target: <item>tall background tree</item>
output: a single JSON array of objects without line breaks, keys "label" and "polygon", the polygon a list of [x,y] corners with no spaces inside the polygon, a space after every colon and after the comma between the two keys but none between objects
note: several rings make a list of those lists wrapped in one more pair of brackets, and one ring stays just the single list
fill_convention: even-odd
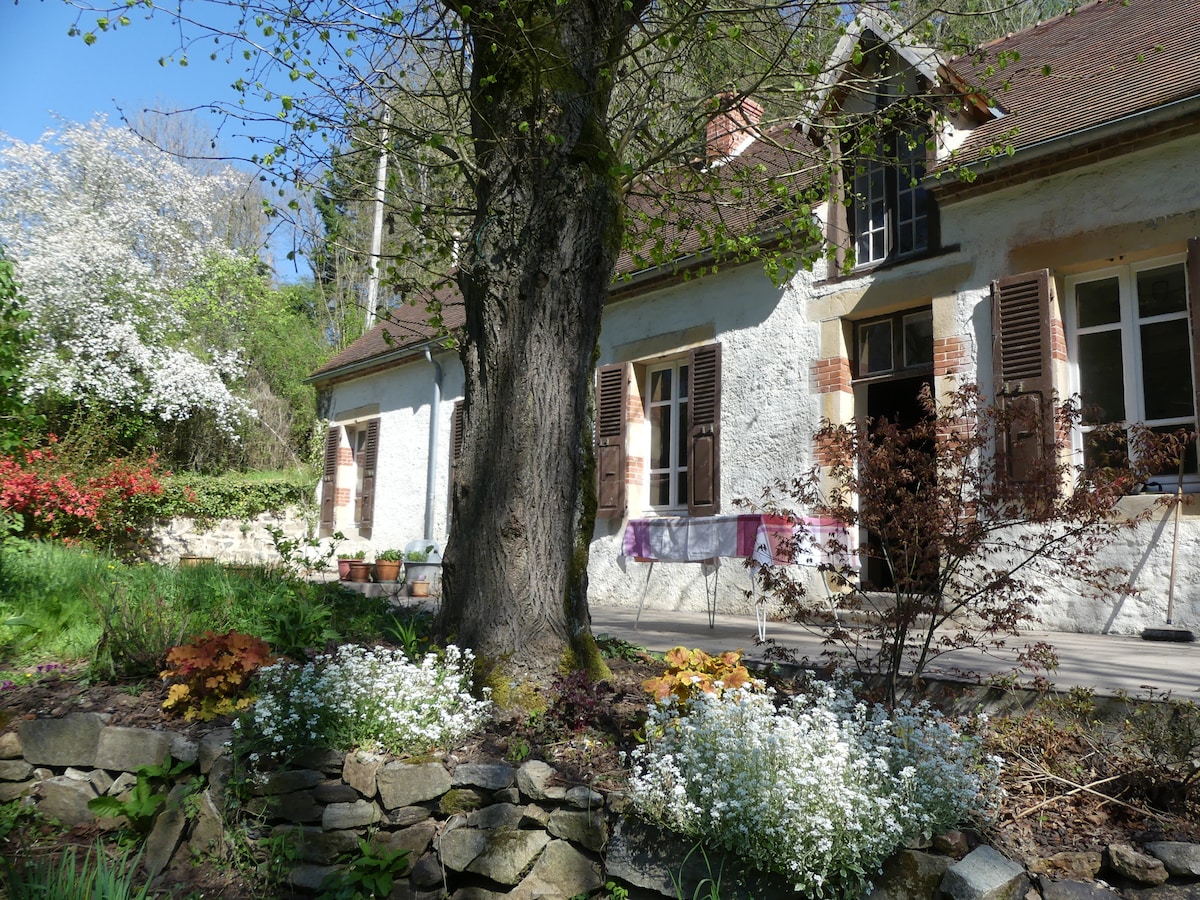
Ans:
[{"label": "tall background tree", "polygon": [[[594,517],[590,386],[602,308],[624,235],[636,231],[631,246],[647,263],[669,263],[677,247],[664,223],[694,229],[727,257],[771,255],[778,271],[809,263],[824,251],[811,214],[827,161],[796,139],[791,123],[808,105],[829,51],[848,23],[844,6],[823,0],[773,3],[624,0],[420,0],[411,4],[212,0],[241,10],[241,27],[221,33],[214,56],[251,60],[236,101],[215,107],[248,122],[288,122],[287,137],[256,161],[288,178],[311,179],[329,171],[329,142],[356,159],[334,163],[327,210],[345,216],[348,204],[372,197],[362,177],[382,150],[404,156],[398,172],[429,174],[435,190],[390,190],[388,216],[405,231],[391,242],[404,267],[438,274],[452,268],[465,303],[466,325],[458,344],[466,373],[465,438],[455,486],[440,625],[495,664],[554,666],[568,653],[577,666],[598,664],[587,625],[586,568]],[[722,109],[752,95],[765,109],[758,129],[781,150],[773,168],[707,166],[703,153],[705,127]],[[210,33],[201,3],[173,9],[186,27]],[[736,219],[735,206],[769,227],[734,233],[723,224]],[[137,4],[100,11],[106,28],[129,23]],[[804,167],[810,192],[797,191],[793,176]],[[344,191],[337,181],[350,177],[363,189]],[[626,223],[627,201],[641,213]]]},{"label": "tall background tree", "polygon": [[[316,419],[311,389],[299,389],[305,374],[326,357],[328,347],[313,302],[298,289],[276,292],[257,255],[262,241],[261,198],[248,174],[226,167],[188,165],[123,130],[98,120],[88,124],[68,124],[31,144],[0,137],[0,242],[6,244],[24,289],[26,320],[20,324],[28,346],[20,391],[23,400],[45,415],[45,426],[86,459],[118,453],[156,452],[172,466],[203,470],[294,466]],[[177,144],[182,135],[159,135]]]}]

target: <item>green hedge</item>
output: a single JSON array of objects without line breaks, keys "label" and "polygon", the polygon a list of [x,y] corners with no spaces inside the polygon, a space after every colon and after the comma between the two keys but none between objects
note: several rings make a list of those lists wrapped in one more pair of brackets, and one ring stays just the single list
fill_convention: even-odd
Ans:
[{"label": "green hedge", "polygon": [[311,474],[298,471],[267,476],[260,473],[233,473],[215,476],[208,476],[189,473],[163,478],[163,495],[147,499],[147,515],[160,518],[189,517],[202,522],[211,522],[222,519],[248,519],[267,512],[280,513],[290,507],[306,508],[314,505],[316,482]]}]

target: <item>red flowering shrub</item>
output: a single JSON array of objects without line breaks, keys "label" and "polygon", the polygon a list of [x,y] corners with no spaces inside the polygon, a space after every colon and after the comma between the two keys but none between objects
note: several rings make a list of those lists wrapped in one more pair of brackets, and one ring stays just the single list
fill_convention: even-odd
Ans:
[{"label": "red flowering shrub", "polygon": [[140,464],[124,459],[110,459],[87,476],[70,471],[58,452],[56,440],[52,435],[47,445],[0,458],[0,509],[23,517],[21,533],[27,536],[61,539],[85,539],[109,542],[121,540],[138,529],[145,516],[139,512],[139,499],[159,496],[163,490],[159,477],[157,458],[153,455]]}]

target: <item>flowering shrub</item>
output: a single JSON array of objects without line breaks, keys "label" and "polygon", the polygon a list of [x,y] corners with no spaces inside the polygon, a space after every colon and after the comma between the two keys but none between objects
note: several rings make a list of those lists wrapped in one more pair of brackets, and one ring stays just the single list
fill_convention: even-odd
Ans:
[{"label": "flowering shrub", "polygon": [[334,654],[320,656],[302,667],[284,662],[259,671],[259,698],[252,709],[237,723],[240,730],[272,761],[283,761],[290,752],[318,746],[342,750],[361,748],[397,754],[419,752],[454,744],[482,725],[490,707],[490,700],[473,698],[469,691],[473,657],[470,651],[448,646],[441,656],[430,652],[420,663],[411,662],[401,650],[344,645]]},{"label": "flowering shrub", "polygon": [[110,460],[91,475],[83,477],[68,469],[58,453],[55,440],[53,435],[46,446],[26,450],[16,456],[0,457],[0,509],[23,516],[25,535],[58,538],[118,539],[135,531],[141,523],[136,511],[139,498],[158,496],[163,490],[154,455],[141,464],[121,459]]},{"label": "flowering shrub", "polygon": [[646,728],[647,742],[632,753],[631,797],[636,808],[644,815],[690,837],[741,855],[762,869],[777,872],[795,881],[797,891],[812,897],[851,897],[864,895],[885,859],[904,841],[952,826],[981,806],[994,776],[977,743],[925,707],[901,707],[891,716],[881,707],[869,709],[844,689],[825,686],[777,711],[772,692],[739,687],[720,694],[699,692],[683,705],[669,702],[653,705]]}]

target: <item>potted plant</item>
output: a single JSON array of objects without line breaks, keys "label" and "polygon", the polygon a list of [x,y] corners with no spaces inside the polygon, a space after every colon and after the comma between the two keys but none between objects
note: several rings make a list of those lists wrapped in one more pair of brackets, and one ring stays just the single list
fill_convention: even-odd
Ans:
[{"label": "potted plant", "polygon": [[429,545],[421,549],[409,549],[404,553],[406,573],[406,579],[409,585],[409,594],[414,597],[429,597],[431,590],[431,585],[437,581],[440,575],[440,561],[431,561],[431,552],[435,549],[433,545]]},{"label": "potted plant", "polygon": [[380,582],[395,582],[399,580],[399,575],[403,562],[403,551],[396,549],[386,549],[377,554],[375,564],[375,581]]},{"label": "potted plant", "polygon": [[363,551],[354,551],[352,552],[340,552],[337,554],[338,574],[340,580],[349,580],[350,574],[350,567],[352,562],[362,562],[364,558]]}]

